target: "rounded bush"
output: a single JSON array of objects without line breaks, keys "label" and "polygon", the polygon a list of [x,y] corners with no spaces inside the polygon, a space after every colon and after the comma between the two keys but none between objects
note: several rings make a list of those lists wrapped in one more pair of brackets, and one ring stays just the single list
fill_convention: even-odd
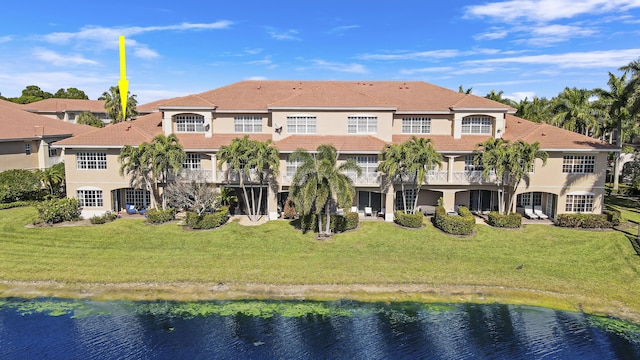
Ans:
[{"label": "rounded bush", "polygon": [[489,225],[496,227],[507,228],[520,228],[522,223],[522,215],[518,213],[513,213],[506,215],[501,214],[497,212],[490,212],[488,215],[488,221]]},{"label": "rounded bush", "polygon": [[407,214],[401,211],[396,211],[394,218],[396,223],[402,226],[412,228],[418,228],[422,226],[423,222],[423,214],[419,211],[413,214]]},{"label": "rounded bush", "polygon": [[435,226],[447,233],[457,235],[468,235],[472,233],[475,228],[475,218],[471,212],[466,207],[460,206],[458,209],[458,215],[448,215],[443,206],[437,206],[434,219]]}]

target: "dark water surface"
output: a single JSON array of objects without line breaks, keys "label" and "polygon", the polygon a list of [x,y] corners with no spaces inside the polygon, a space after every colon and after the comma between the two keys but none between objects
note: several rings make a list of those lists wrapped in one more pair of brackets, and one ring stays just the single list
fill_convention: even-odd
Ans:
[{"label": "dark water surface", "polygon": [[31,300],[17,299],[0,299],[0,359],[305,359],[640,359],[640,326],[616,320],[533,307],[494,305],[367,304],[352,302],[217,302],[185,303],[161,302],[105,302],[46,299]]}]

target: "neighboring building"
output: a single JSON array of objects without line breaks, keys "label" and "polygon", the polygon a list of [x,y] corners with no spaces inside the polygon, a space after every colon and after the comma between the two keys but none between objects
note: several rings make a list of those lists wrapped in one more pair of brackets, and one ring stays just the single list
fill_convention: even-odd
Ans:
[{"label": "neighboring building", "polygon": [[96,130],[96,128],[84,125],[71,124],[22,111],[22,105],[4,101],[0,101],[0,171],[12,169],[41,169],[49,167],[63,160],[61,150],[52,148],[51,144],[62,139]]},{"label": "neighboring building", "polygon": [[23,105],[23,109],[27,111],[54,119],[61,120],[66,122],[75,123],[79,115],[84,112],[89,112],[107,124],[111,121],[108,117],[105,108],[105,100],[62,99],[60,98],[50,98],[47,99]]},{"label": "neighboring building", "polygon": [[[65,149],[68,196],[80,198],[84,204],[83,215],[88,216],[110,210],[121,210],[127,202],[149,207],[151,197],[144,191],[129,188],[129,180],[119,175],[118,153],[124,145],[137,145],[159,134],[175,133],[188,154],[184,172],[203,172],[211,182],[224,183],[224,172],[216,169],[216,151],[236,137],[247,135],[256,140],[271,139],[282,155],[277,189],[269,188],[264,212],[271,218],[277,218],[282,203],[287,196],[297,164],[288,161],[288,156],[298,148],[314,151],[320,144],[333,144],[340,153],[339,160],[354,158],[363,169],[361,177],[352,174],[357,193],[353,203],[361,211],[368,206],[392,222],[394,210],[401,207],[399,187],[387,186],[377,170],[378,155],[386,143],[402,143],[413,135],[432,139],[435,147],[445,158],[442,167],[430,170],[419,197],[419,206],[432,207],[442,196],[446,208],[451,211],[458,205],[468,206],[472,211],[489,211],[497,208],[497,187],[494,179],[484,179],[472,160],[472,154],[478,144],[491,137],[540,143],[541,148],[550,154],[545,166],[537,159],[529,182],[518,188],[518,205],[525,207],[541,206],[546,214],[553,217],[560,213],[598,213],[602,211],[607,155],[614,147],[598,140],[545,124],[537,124],[515,117],[515,110],[503,104],[469,94],[464,94],[421,82],[260,81],[243,81],[196,95],[164,100],[157,104],[158,111],[129,122],[113,125],[97,131],[60,141],[57,145]],[[239,186],[236,175],[227,186]]]}]

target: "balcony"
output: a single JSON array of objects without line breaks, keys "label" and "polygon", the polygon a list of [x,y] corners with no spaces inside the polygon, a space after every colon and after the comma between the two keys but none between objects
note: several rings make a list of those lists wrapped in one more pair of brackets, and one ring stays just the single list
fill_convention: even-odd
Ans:
[{"label": "balcony", "polygon": [[[223,183],[229,183],[236,184],[240,183],[240,176],[242,176],[245,183],[256,183],[260,182],[257,169],[251,169],[249,175],[241,174],[237,171],[228,171],[228,175],[226,170],[219,170],[217,173],[217,181]],[[267,179],[268,171],[263,171],[263,177]]]},{"label": "balcony", "polygon": [[349,172],[345,174],[352,180],[354,185],[367,186],[379,186],[381,183],[381,176],[379,172],[363,173],[359,176],[355,173]]},{"label": "balcony", "polygon": [[64,158],[65,157],[59,156],[50,156],[48,159],[48,167],[50,167],[59,163],[63,162]]},{"label": "balcony", "polygon": [[[425,179],[425,184],[433,185],[434,184],[494,184],[496,181],[496,177],[494,173],[490,174],[488,179],[483,178],[482,171],[453,171],[449,179],[449,171],[436,171],[432,170],[427,172]],[[414,176],[405,176],[402,181],[409,182],[414,182]]]},{"label": "balcony", "polygon": [[180,173],[176,175],[170,175],[170,181],[189,180],[199,180],[204,182],[206,181],[211,182],[213,179],[213,174],[212,170],[198,169],[183,169]]}]

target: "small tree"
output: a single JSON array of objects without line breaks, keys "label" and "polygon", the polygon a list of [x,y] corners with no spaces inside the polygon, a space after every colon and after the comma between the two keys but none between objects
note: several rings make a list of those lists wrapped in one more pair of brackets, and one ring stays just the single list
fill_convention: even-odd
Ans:
[{"label": "small tree", "polygon": [[168,205],[177,209],[182,208],[194,211],[200,216],[207,210],[215,210],[220,203],[220,196],[214,185],[208,182],[206,176],[199,174],[189,175],[189,178],[173,182],[168,185],[165,190],[167,198]]},{"label": "small tree", "polygon": [[78,117],[76,122],[78,123],[76,124],[81,124],[88,125],[99,128],[103,128],[105,125],[105,123],[90,112],[82,112]]},{"label": "small tree", "polygon": [[126,109],[127,118],[124,118],[120,96],[120,91],[118,86],[112,86],[108,91],[104,92],[98,100],[105,100],[105,109],[112,123],[116,123],[124,121],[130,120],[138,115],[136,108],[137,104],[136,95],[128,94]]},{"label": "small tree", "polygon": [[20,169],[14,169],[10,170],[7,170],[0,173],[0,202],[12,202],[26,200],[39,200],[42,196],[42,185],[36,173],[28,170]]},{"label": "small tree", "polygon": [[64,163],[58,163],[46,169],[39,170],[36,174],[39,179],[47,189],[50,195],[58,196],[64,193],[63,189],[65,181],[65,170]]}]

